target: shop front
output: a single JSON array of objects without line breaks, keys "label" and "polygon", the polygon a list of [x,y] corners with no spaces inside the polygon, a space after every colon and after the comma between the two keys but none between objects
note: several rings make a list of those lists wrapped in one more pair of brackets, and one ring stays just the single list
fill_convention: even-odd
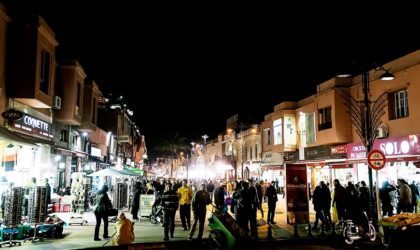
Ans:
[{"label": "shop front", "polygon": [[334,179],[338,179],[342,182],[352,179],[354,175],[353,171],[352,166],[345,163],[346,158],[346,145],[337,145],[333,146],[327,145],[322,145],[320,146],[308,147],[304,149],[304,161],[300,163],[306,164],[308,168],[307,175],[308,173],[308,182],[312,192],[321,180],[328,184],[332,184]]},{"label": "shop front", "polygon": [[265,180],[269,181],[269,182],[278,180],[279,182],[284,183],[284,178],[285,174],[284,169],[284,154],[282,153],[274,152],[270,151],[268,152],[264,152],[263,154],[262,161],[260,165],[261,169],[261,179],[265,181]]},{"label": "shop front", "polygon": [[[53,145],[51,129],[51,122],[41,119],[23,112],[23,119],[15,120],[9,120],[7,129],[2,127],[2,133],[10,135],[0,139],[0,154],[2,158],[2,171],[9,182],[13,182],[17,186],[24,186],[28,184],[33,176],[36,178],[38,184],[41,184],[46,177],[52,187],[55,181],[56,172],[53,166],[51,156],[51,145]],[[45,116],[42,113],[38,116]],[[34,110],[32,113],[36,113]]]},{"label": "shop front", "polygon": [[[402,178],[409,182],[413,181],[420,182],[420,170],[419,166],[420,158],[420,146],[419,142],[420,134],[413,135],[409,135],[382,139],[376,139],[372,148],[382,151],[385,155],[387,160],[385,167],[378,171],[380,187],[383,182],[387,180],[396,184],[397,179]],[[356,143],[347,144],[347,163],[355,166],[357,174],[357,181],[364,181],[368,182],[368,167],[366,161],[366,152],[365,148],[361,142]]]}]

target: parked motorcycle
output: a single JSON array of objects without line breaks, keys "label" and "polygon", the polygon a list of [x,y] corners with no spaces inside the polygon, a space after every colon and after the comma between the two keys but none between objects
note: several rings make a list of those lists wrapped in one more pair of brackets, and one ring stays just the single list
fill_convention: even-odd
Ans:
[{"label": "parked motorcycle", "polygon": [[160,199],[161,198],[157,197],[155,202],[152,207],[152,211],[150,215],[150,222],[153,224],[159,223],[157,222],[163,223],[163,208],[161,204]]},{"label": "parked motorcycle", "polygon": [[[359,240],[366,239],[371,241],[375,241],[376,239],[376,230],[373,224],[369,221],[367,216],[365,212],[363,212],[361,216],[362,222],[357,224],[356,224],[351,220],[347,220],[343,228],[342,235],[346,244],[351,245],[356,241]],[[360,223],[366,223],[365,226],[366,230],[365,228],[364,230]]]}]

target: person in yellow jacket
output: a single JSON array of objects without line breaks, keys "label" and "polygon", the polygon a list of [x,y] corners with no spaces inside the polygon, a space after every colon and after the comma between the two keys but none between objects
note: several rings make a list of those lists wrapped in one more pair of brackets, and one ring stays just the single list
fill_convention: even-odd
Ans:
[{"label": "person in yellow jacket", "polygon": [[185,178],[182,182],[182,187],[181,187],[177,190],[177,194],[179,199],[180,209],[180,216],[183,228],[184,231],[189,230],[191,226],[191,203],[193,196],[192,189],[187,185],[187,181]]},{"label": "person in yellow jacket", "polygon": [[134,224],[128,219],[126,217],[124,213],[121,213],[117,222],[116,222],[114,227],[115,231],[113,236],[112,237],[112,244],[113,246],[120,245],[131,244],[134,240],[135,239],[134,232]]}]

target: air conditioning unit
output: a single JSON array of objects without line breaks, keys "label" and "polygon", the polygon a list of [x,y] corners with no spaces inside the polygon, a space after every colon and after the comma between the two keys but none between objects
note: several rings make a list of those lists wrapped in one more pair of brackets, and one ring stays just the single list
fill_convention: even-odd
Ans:
[{"label": "air conditioning unit", "polygon": [[53,108],[56,109],[61,109],[61,101],[62,103],[61,97],[57,96],[54,96],[53,104]]},{"label": "air conditioning unit", "polygon": [[376,131],[376,138],[385,138],[389,136],[389,129],[387,125],[383,125],[379,127]]}]

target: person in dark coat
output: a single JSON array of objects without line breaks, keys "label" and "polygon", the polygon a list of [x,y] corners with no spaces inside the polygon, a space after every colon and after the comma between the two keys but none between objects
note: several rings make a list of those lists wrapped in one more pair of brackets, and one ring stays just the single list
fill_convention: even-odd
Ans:
[{"label": "person in dark coat", "polygon": [[169,240],[169,232],[170,234],[172,239],[174,236],[175,222],[175,218],[176,210],[178,209],[179,205],[179,199],[176,192],[172,189],[172,185],[169,181],[165,185],[165,190],[162,195],[161,203],[163,208],[164,222],[163,224],[164,228],[164,239],[165,241]]},{"label": "person in dark coat", "polygon": [[327,184],[326,185],[324,181],[321,181],[322,199],[322,208],[325,221],[327,228],[327,230],[332,223],[330,208],[331,210],[331,193],[329,188]]},{"label": "person in dark coat", "polygon": [[207,185],[207,192],[209,193],[211,201],[213,201],[213,194],[215,187],[211,180],[210,181]]},{"label": "person in dark coat", "polygon": [[362,212],[366,212],[366,213],[369,219],[370,217],[370,194],[369,189],[366,184],[365,181],[361,181],[360,183],[359,192],[359,200],[360,208]]},{"label": "person in dark coat", "polygon": [[139,220],[138,216],[138,212],[140,203],[140,196],[142,191],[142,187],[141,182],[136,182],[135,185],[133,192],[133,195],[131,212],[134,220],[138,221]]},{"label": "person in dark coat", "polygon": [[318,186],[317,185],[313,193],[312,200],[313,205],[316,213],[316,218],[314,223],[313,230],[317,230],[318,228],[318,221],[321,220],[321,221],[325,226],[325,219],[323,209],[323,196],[322,185],[323,183],[322,180]]},{"label": "person in dark coat", "polygon": [[276,184],[275,181],[272,181],[266,191],[266,195],[268,202],[268,206],[267,223],[276,224],[276,223],[274,220],[275,211],[276,207],[276,204],[278,200],[277,193],[277,191],[275,187]]},{"label": "person in dark coat", "polygon": [[333,207],[335,203],[335,205],[337,210],[338,219],[340,220],[343,220],[347,218],[346,215],[346,192],[345,188],[341,185],[338,179],[335,179],[334,182],[334,188],[335,186],[334,193]]},{"label": "person in dark coat", "polygon": [[385,181],[379,191],[379,194],[382,206],[382,215],[385,216],[392,216],[393,214],[393,209],[394,209],[391,202],[391,197],[390,192],[396,190],[396,187],[392,185],[387,181]]},{"label": "person in dark coat", "polygon": [[194,234],[197,224],[198,221],[199,223],[199,230],[197,238],[199,240],[203,239],[202,238],[204,227],[207,207],[211,202],[210,197],[207,191],[206,190],[206,184],[203,183],[201,186],[201,189],[196,192],[195,193],[192,200],[192,206],[194,217],[194,221],[191,228],[188,238],[188,240],[191,240]]},{"label": "person in dark coat", "polygon": [[256,240],[258,240],[258,233],[257,228],[256,215],[258,207],[258,201],[257,192],[255,188],[256,187],[250,186],[248,182],[243,182],[242,187],[241,196],[239,201],[242,205],[244,213],[244,218],[240,220],[240,221],[242,225],[241,225],[245,230],[245,231],[249,232],[249,229],[248,224],[249,222],[251,236]]},{"label": "person in dark coat", "polygon": [[214,195],[215,204],[218,211],[222,212],[226,212],[224,211],[225,203],[225,184],[222,182],[219,187],[215,190]]},{"label": "person in dark coat", "polygon": [[96,203],[97,205],[94,212],[96,219],[96,223],[94,236],[94,240],[96,241],[100,241],[99,234],[100,225],[102,219],[104,222],[104,229],[103,238],[109,238],[108,233],[108,218],[107,211],[112,208],[112,205],[110,200],[107,194],[108,189],[108,185],[105,185],[98,191],[97,196],[97,201]]}]

